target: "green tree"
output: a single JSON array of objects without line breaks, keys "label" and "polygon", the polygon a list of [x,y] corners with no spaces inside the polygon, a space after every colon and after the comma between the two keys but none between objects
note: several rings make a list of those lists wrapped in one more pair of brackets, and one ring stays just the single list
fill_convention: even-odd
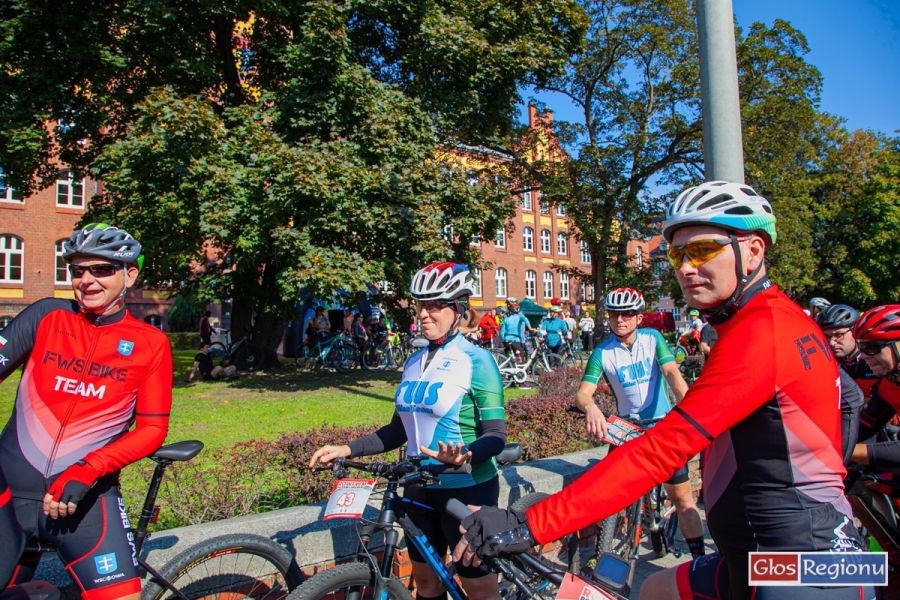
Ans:
[{"label": "green tree", "polygon": [[836,146],[830,149],[813,193],[816,201],[813,206],[815,213],[815,248],[819,278],[816,290],[835,302],[844,302],[861,308],[900,301],[900,284],[896,271],[897,258],[900,254],[900,238],[896,235],[900,227],[900,140],[860,130],[851,133],[844,133]]},{"label": "green tree", "polygon": [[[0,164],[11,185],[28,190],[55,177],[54,154],[80,172],[90,170],[105,182],[105,194],[93,200],[85,220],[107,219],[133,232],[147,248],[147,283],[208,302],[233,297],[233,330],[241,331],[256,312],[257,341],[273,351],[301,290],[325,299],[341,288],[356,296],[366,293],[368,282],[385,281],[393,290],[404,290],[413,271],[427,261],[449,258],[474,265],[479,257],[468,241],[475,235],[490,239],[514,209],[507,189],[488,173],[479,175],[478,185],[435,149],[510,135],[519,84],[543,82],[558,71],[583,34],[583,13],[571,0],[523,4],[506,1],[426,3],[398,0],[336,2],[287,0],[204,0],[184,3],[138,0],[106,3],[17,1],[0,3],[0,110],[10,121],[0,132]],[[449,225],[457,237],[435,235]]]},{"label": "green tree", "polygon": [[175,297],[167,316],[168,325],[172,332],[194,332],[199,331],[199,321],[202,315],[202,309],[189,300],[180,295]]}]

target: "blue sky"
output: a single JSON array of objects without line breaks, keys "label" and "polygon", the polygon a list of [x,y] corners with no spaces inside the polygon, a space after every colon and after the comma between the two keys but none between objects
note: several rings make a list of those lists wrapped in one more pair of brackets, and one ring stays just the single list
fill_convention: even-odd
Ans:
[{"label": "blue sky", "polygon": [[[900,0],[732,0],[737,23],[745,31],[753,21],[761,21],[769,25],[777,18],[785,19],[806,36],[810,51],[806,58],[823,74],[823,88],[820,109],[844,118],[849,129],[871,129],[891,134],[900,129]],[[576,120],[574,109],[563,97],[543,95],[539,98],[549,104],[559,118]]]}]

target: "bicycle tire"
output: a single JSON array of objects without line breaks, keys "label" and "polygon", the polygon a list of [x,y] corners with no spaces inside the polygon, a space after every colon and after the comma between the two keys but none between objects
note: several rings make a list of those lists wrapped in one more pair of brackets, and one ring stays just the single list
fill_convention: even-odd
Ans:
[{"label": "bicycle tire", "polygon": [[347,374],[353,372],[356,368],[359,362],[359,353],[357,349],[346,344],[338,343],[332,349],[328,356],[328,362],[338,373]]},{"label": "bicycle tire", "polygon": [[[288,551],[280,545],[265,537],[248,534],[217,536],[191,547],[165,564],[159,574],[191,600],[233,596],[258,600],[266,598],[283,598],[286,593],[295,589],[303,582],[303,575]],[[142,590],[142,600],[160,600],[177,598],[152,577]]]},{"label": "bicycle tire", "polygon": [[[288,600],[319,600],[325,598],[345,598],[349,600],[361,600],[373,598],[374,586],[374,576],[368,564],[360,563],[349,563],[336,566],[321,572],[308,579],[288,596]],[[388,579],[387,598],[397,600],[412,600],[412,595],[399,579],[393,576]]]},{"label": "bicycle tire", "polygon": [[373,345],[370,345],[362,355],[362,365],[364,369],[374,372],[379,372],[384,370],[387,368],[388,360],[388,354],[384,349]]},{"label": "bicycle tire", "polygon": [[242,344],[233,354],[230,362],[240,371],[248,371],[251,363],[249,359],[250,352],[246,344]]},{"label": "bicycle tire", "polygon": [[538,355],[531,367],[531,379],[537,384],[539,375],[546,372],[552,372],[564,365],[564,358],[557,354],[548,352],[542,355]]},{"label": "bicycle tire", "polygon": [[210,354],[215,360],[219,360],[220,364],[224,362],[227,355],[227,351],[224,345],[220,342],[213,342],[210,346]]}]

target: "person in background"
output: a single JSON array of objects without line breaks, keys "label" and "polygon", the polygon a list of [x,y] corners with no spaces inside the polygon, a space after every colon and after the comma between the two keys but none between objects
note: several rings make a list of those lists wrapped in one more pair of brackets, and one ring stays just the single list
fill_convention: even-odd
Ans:
[{"label": "person in background", "polygon": [[497,310],[493,309],[490,309],[482,316],[478,324],[481,331],[481,335],[480,338],[483,346],[488,347],[493,347],[498,336],[500,328],[495,315]]},{"label": "person in background", "polygon": [[572,346],[573,352],[577,346],[576,327],[576,322],[569,312],[565,311],[563,313],[563,319],[567,327],[566,338]]},{"label": "person in background", "polygon": [[211,312],[208,310],[204,312],[199,321],[199,330],[201,343],[211,344],[211,337],[213,333],[213,329],[210,320]]},{"label": "person in background", "polygon": [[718,335],[713,327],[708,322],[706,322],[701,330],[700,343],[700,350],[704,357],[704,358],[708,358],[711,350],[718,338]]},{"label": "person in background", "polygon": [[480,332],[478,322],[479,324],[479,318],[477,312],[470,306],[469,306],[462,317],[460,327],[460,333],[466,337],[471,342],[475,343],[479,340]]},{"label": "person in background", "polygon": [[562,309],[557,306],[551,306],[547,319],[542,321],[540,331],[542,335],[546,337],[547,346],[551,352],[562,355],[563,351],[563,342],[568,332],[568,328],[565,321],[562,317]]},{"label": "person in background", "polygon": [[362,315],[358,312],[353,313],[353,320],[351,326],[350,333],[353,340],[362,353],[365,350],[369,337],[365,327],[362,321]]},{"label": "person in background", "polygon": [[210,343],[201,341],[200,352],[195,356],[192,368],[186,383],[192,383],[197,375],[204,381],[209,381],[232,378],[236,375],[237,368],[233,365],[229,365],[225,367],[214,365],[210,351]]},{"label": "person in background", "polygon": [[593,338],[593,334],[595,326],[594,320],[589,309],[584,309],[582,316],[578,324],[578,327],[581,332],[582,344],[582,351],[590,352],[594,350]]},{"label": "person in background", "polygon": [[841,368],[848,373],[862,390],[866,398],[871,397],[871,389],[877,379],[860,352],[858,342],[853,336],[852,330],[860,316],[859,312],[855,308],[842,304],[835,304],[826,308],[816,316],[816,320]]},{"label": "person in background", "polygon": [[814,297],[809,301],[809,305],[808,314],[812,319],[816,320],[819,314],[825,309],[831,305],[829,301],[823,298],[819,297]]}]

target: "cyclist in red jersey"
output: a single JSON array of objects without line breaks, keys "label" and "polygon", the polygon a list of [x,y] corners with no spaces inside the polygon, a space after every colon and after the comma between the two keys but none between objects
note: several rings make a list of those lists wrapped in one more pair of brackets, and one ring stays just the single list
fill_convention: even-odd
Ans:
[{"label": "cyclist in red jersey", "polygon": [[[153,453],[165,440],[172,397],[172,358],[168,340],[162,332],[130,316],[125,308],[124,293],[135,284],[142,260],[140,243],[121,229],[94,223],[75,232],[63,245],[63,257],[69,264],[75,300],[47,298],[30,305],[0,332],[0,382],[22,365],[23,369],[13,415],[0,436],[0,460],[8,480],[16,516],[27,539],[53,545],[87,600],[139,599],[140,582],[132,535],[117,481],[121,468]],[[13,575],[13,583],[24,583],[32,578],[40,554],[23,555]]]},{"label": "cyclist in red jersey", "polygon": [[844,467],[841,454],[838,367],[817,325],[766,277],[765,249],[776,241],[775,220],[770,204],[745,184],[709,182],[682,192],[668,208],[662,232],[669,245],[667,253],[689,305],[704,310],[719,336],[702,373],[681,401],[657,425],[605,458],[577,481],[526,511],[483,509],[462,521],[467,533],[453,555],[465,564],[503,548],[516,551],[569,534],[625,508],[709,445],[703,485],[707,522],[718,552],[650,576],[641,587],[642,598],[843,599],[866,597],[860,588],[749,587],[748,553],[754,551],[860,551],[861,545],[843,489]]}]

